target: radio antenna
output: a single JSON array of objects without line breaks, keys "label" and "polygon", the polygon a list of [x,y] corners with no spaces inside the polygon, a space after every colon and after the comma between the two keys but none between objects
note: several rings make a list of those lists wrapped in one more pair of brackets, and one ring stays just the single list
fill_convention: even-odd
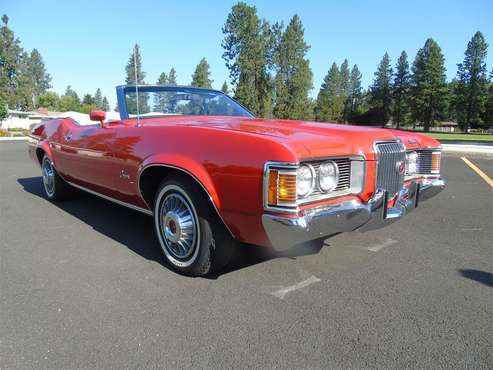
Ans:
[{"label": "radio antenna", "polygon": [[140,126],[140,112],[139,101],[138,82],[137,67],[137,63],[136,48],[134,48],[134,56],[133,54],[134,60],[134,67],[135,87],[136,96],[137,112],[137,126]]}]

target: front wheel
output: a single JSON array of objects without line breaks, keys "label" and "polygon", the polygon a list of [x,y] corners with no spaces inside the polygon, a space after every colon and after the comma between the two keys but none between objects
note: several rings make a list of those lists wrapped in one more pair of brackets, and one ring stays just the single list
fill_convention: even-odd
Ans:
[{"label": "front wheel", "polygon": [[45,154],[43,158],[41,163],[43,183],[44,188],[46,196],[49,200],[58,201],[64,200],[68,198],[72,195],[72,190],[71,186],[64,181],[57,172],[50,158]]},{"label": "front wheel", "polygon": [[163,181],[156,195],[154,207],[154,218],[155,228],[162,250],[169,265],[178,272],[194,276],[203,276],[227,263],[224,256],[230,255],[233,247],[232,239],[225,231],[211,208],[210,202],[205,198],[200,188],[184,176],[174,176]]}]

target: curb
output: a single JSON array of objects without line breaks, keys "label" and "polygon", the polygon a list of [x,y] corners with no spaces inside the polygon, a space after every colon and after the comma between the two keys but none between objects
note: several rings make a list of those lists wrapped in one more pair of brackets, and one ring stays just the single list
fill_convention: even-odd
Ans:
[{"label": "curb", "polygon": [[484,145],[450,144],[442,144],[442,148],[444,152],[452,152],[475,153],[480,153],[493,154],[493,146]]},{"label": "curb", "polygon": [[0,137],[0,141],[26,141],[30,138],[26,136],[19,136],[17,137]]}]

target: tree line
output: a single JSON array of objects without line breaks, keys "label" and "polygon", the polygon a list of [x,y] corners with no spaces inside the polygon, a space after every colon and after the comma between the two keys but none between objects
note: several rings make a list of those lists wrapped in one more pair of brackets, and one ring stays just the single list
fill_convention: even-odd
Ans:
[{"label": "tree line", "polygon": [[426,131],[439,122],[445,120],[456,120],[465,132],[470,128],[486,128],[493,124],[493,70],[487,75],[486,60],[488,46],[481,32],[476,32],[467,46],[463,62],[458,65],[457,77],[447,83],[445,72],[444,56],[437,42],[430,37],[419,50],[410,68],[406,51],[402,52],[393,69],[389,55],[385,53],[376,70],[372,84],[367,90],[363,90],[361,84],[361,74],[356,64],[350,68],[347,58],[339,67],[336,63],[332,64],[323,80],[316,99],[311,99],[309,93],[313,84],[311,70],[306,55],[310,46],[304,41],[304,28],[299,17],[295,14],[285,28],[281,22],[270,25],[269,21],[259,18],[256,7],[240,2],[233,6],[223,27],[223,57],[229,70],[235,98],[259,116],[298,119],[315,119],[321,121],[377,125],[391,124],[397,126],[422,124]]},{"label": "tree line", "polygon": [[109,110],[108,98],[102,96],[101,89],[97,89],[94,95],[86,94],[81,99],[71,86],[67,87],[65,93],[61,95],[49,90],[52,86],[50,84],[52,79],[46,68],[42,57],[38,50],[34,49],[29,53],[22,48],[20,40],[9,27],[8,23],[9,19],[7,15],[2,15],[0,32],[0,119],[7,117],[7,109],[30,111],[41,107],[54,111],[74,111],[88,113],[92,110]]},{"label": "tree line", "polygon": [[[391,125],[395,127],[422,125],[427,132],[441,121],[451,120],[458,122],[463,131],[493,126],[493,70],[488,74],[486,63],[488,45],[481,32],[477,31],[467,45],[463,61],[458,64],[456,77],[449,83],[446,78],[443,53],[437,42],[431,38],[427,39],[410,64],[406,51],[402,51],[394,66],[388,53],[384,54],[376,69],[372,83],[366,90],[361,86],[362,75],[357,64],[350,65],[346,58],[340,66],[332,62],[315,98],[310,97],[313,90],[313,75],[307,55],[310,48],[304,37],[304,27],[299,16],[295,14],[286,26],[281,22],[272,23],[259,17],[256,7],[240,2],[233,6],[222,28],[224,37],[221,44],[224,50],[222,57],[229,71],[230,87],[225,80],[221,88],[223,92],[230,94],[257,116],[371,125]],[[30,109],[42,106],[54,110],[71,110],[87,112],[94,108],[109,110],[108,102],[98,89],[94,95],[85,94],[81,101],[70,85],[62,96],[49,91],[51,78],[47,72],[40,54],[34,49],[30,55],[23,51],[19,41],[8,27],[8,18],[4,15],[0,41],[0,97],[12,109]],[[146,84],[140,48],[137,43],[132,50],[125,71],[127,84]],[[202,57],[191,77],[191,86],[211,88],[213,82],[208,61]],[[156,84],[177,85],[177,72],[172,68],[168,73],[162,72],[157,79]],[[139,104],[148,104],[145,99]]]}]

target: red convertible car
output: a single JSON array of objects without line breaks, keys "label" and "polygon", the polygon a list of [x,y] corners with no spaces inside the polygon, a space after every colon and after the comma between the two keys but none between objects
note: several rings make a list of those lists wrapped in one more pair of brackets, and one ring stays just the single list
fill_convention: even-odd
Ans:
[{"label": "red convertible car", "polygon": [[236,241],[282,250],[298,244],[343,232],[378,228],[401,218],[446,186],[440,175],[441,148],[437,140],[414,133],[385,129],[327,123],[256,118],[238,103],[219,91],[187,87],[146,86],[117,86],[117,95],[121,120],[107,122],[104,112],[95,111],[90,114],[93,125],[82,125],[70,118],[57,119],[45,122],[32,130],[29,146],[30,155],[41,167],[44,187],[48,200],[59,201],[65,199],[77,188],[152,216],[157,237],[169,265],[180,272],[193,275],[202,275],[225,264]]}]

